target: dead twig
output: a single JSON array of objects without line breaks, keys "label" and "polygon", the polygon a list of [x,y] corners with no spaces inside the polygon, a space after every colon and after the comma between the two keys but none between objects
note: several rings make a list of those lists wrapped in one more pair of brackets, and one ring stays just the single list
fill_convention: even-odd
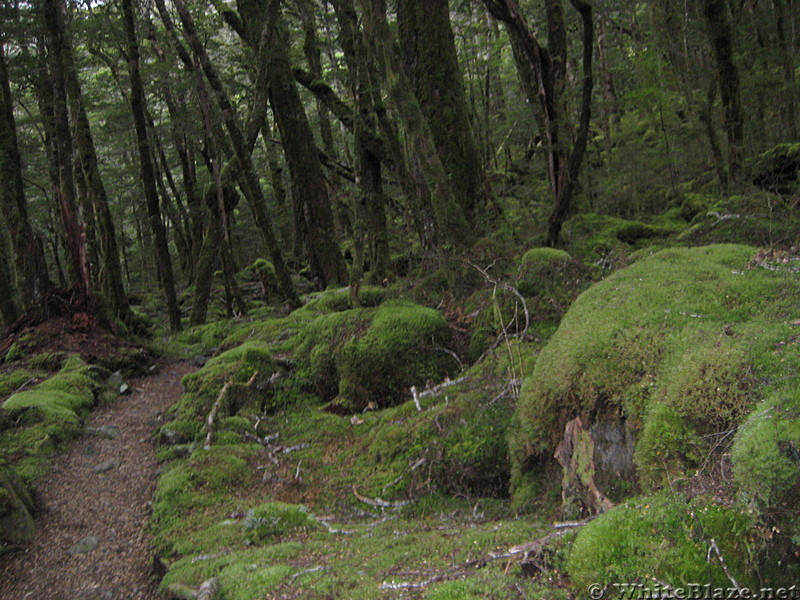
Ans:
[{"label": "dead twig", "polygon": [[225,383],[213,405],[211,410],[208,415],[206,420],[207,426],[207,433],[204,448],[205,450],[209,450],[213,444],[214,434],[214,425],[216,416],[220,409],[225,399],[232,384],[230,381]]},{"label": "dead twig", "polygon": [[372,499],[364,496],[359,493],[356,486],[352,486],[352,490],[355,497],[360,501],[373,506],[384,508],[397,508],[409,505],[413,502],[411,500],[401,501],[387,501],[380,498],[376,498]]}]

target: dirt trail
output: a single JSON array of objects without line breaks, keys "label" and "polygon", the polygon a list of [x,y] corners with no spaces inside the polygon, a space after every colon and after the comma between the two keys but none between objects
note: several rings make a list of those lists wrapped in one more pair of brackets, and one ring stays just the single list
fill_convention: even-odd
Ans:
[{"label": "dirt trail", "polygon": [[38,484],[38,498],[41,509],[37,516],[37,537],[26,550],[0,558],[0,599],[9,600],[156,600],[157,588],[151,572],[152,559],[145,530],[149,504],[154,490],[158,465],[150,435],[163,413],[181,394],[181,377],[194,369],[189,363],[163,363],[159,374],[130,380],[134,392],[94,411],[87,420],[87,427],[115,426],[119,428],[119,438],[109,439],[86,435],[72,443],[66,453],[56,458],[49,476]]}]

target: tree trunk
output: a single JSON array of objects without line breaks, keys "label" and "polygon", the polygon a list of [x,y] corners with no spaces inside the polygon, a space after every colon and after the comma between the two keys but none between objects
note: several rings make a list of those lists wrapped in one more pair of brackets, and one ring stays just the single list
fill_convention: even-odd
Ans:
[{"label": "tree trunk", "polygon": [[281,294],[292,306],[297,306],[299,302],[281,251],[274,234],[271,220],[266,207],[266,201],[253,165],[251,156],[246,147],[246,143],[233,108],[226,94],[218,75],[197,35],[193,20],[183,0],[176,0],[175,5],[184,26],[186,36],[217,98],[233,147],[241,172],[244,193],[248,201],[275,269]]},{"label": "tree trunk", "polygon": [[448,176],[436,147],[431,130],[400,59],[400,54],[386,19],[386,8],[384,0],[360,0],[362,9],[365,32],[387,88],[387,93],[401,117],[407,133],[410,150],[428,189],[437,229],[444,241],[457,245],[468,240],[466,221],[459,205],[455,200]]},{"label": "tree trunk", "polygon": [[84,187],[88,195],[88,202],[94,215],[93,221],[96,226],[96,239],[99,244],[99,264],[95,265],[100,275],[100,286],[112,315],[125,322],[130,320],[131,315],[123,281],[115,227],[111,213],[107,194],[99,169],[97,156],[71,46],[66,27],[64,31],[65,39],[63,58],[67,91],[76,144],[79,173],[85,183]]},{"label": "tree trunk", "polygon": [[703,0],[703,12],[708,29],[708,33],[716,61],[720,92],[724,109],[725,128],[728,144],[728,164],[730,180],[736,183],[741,176],[743,133],[743,120],[739,93],[740,81],[738,71],[733,59],[733,35],[726,0]]},{"label": "tree trunk", "polygon": [[[8,297],[8,302],[4,304],[3,314],[9,318],[15,314],[11,310],[13,295],[11,291],[15,289],[12,263],[16,268],[16,277],[23,306],[27,311],[36,308],[51,286],[47,271],[42,247],[29,222],[22,173],[22,166],[17,139],[13,105],[3,40],[0,40],[0,179],[3,183],[0,187],[0,206],[9,235],[14,260],[5,261],[9,280],[8,293],[0,294]],[[6,249],[5,236],[0,236],[3,240],[2,249]]]},{"label": "tree trunk", "polygon": [[80,297],[88,301],[91,295],[91,289],[89,269],[87,257],[87,241],[85,228],[78,210],[73,168],[74,150],[70,128],[67,98],[65,74],[67,70],[64,60],[66,41],[64,37],[63,18],[58,0],[43,0],[45,35],[45,43],[48,52],[49,81],[52,94],[52,112],[53,156],[58,179],[56,193],[65,231],[73,282]]},{"label": "tree trunk", "polygon": [[123,13],[130,73],[131,93],[131,107],[134,119],[140,162],[140,169],[150,225],[154,236],[159,279],[166,298],[169,319],[172,330],[176,331],[181,328],[180,315],[175,289],[175,284],[167,237],[161,218],[154,166],[152,161],[151,148],[147,128],[145,97],[140,73],[139,56],[139,46],[136,34],[135,16],[131,0],[122,0]]},{"label": "tree trunk", "polygon": [[252,3],[239,2],[244,32],[244,41],[258,52],[259,68],[264,68],[268,84],[270,105],[280,134],[283,148],[291,179],[295,219],[308,252],[312,274],[326,287],[330,284],[347,284],[347,270],[336,239],[332,209],[325,179],[311,128],[297,90],[289,58],[289,33],[280,11],[280,3],[274,0]]},{"label": "tree trunk", "polygon": [[450,180],[451,188],[456,202],[465,215],[468,223],[473,225],[482,195],[484,175],[474,139],[463,81],[458,63],[447,0],[401,0],[397,6],[401,48],[405,66],[421,109],[427,120],[439,155]]}]

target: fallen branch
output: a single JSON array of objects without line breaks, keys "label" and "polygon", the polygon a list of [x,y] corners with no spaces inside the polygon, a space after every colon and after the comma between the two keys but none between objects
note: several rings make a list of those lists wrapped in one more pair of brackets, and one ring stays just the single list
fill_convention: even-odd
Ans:
[{"label": "fallen branch", "polygon": [[204,448],[205,450],[209,450],[213,444],[214,432],[214,424],[216,416],[220,409],[224,401],[231,386],[232,382],[229,381],[225,383],[213,405],[211,410],[206,420],[207,426],[207,433]]},{"label": "fallen branch", "polygon": [[197,600],[214,600],[218,593],[220,588],[218,578],[213,578],[203,583],[198,590],[197,597],[196,595]]},{"label": "fallen branch", "polygon": [[737,591],[741,591],[741,588],[736,580],[730,572],[725,561],[715,540],[712,537],[707,554],[707,562],[711,563],[712,551],[716,553],[723,571]]},{"label": "fallen branch", "polygon": [[412,500],[392,502],[384,500],[380,498],[376,498],[372,499],[364,496],[359,493],[356,486],[352,486],[352,490],[355,497],[360,501],[373,506],[384,508],[396,508],[408,505],[412,503]]}]

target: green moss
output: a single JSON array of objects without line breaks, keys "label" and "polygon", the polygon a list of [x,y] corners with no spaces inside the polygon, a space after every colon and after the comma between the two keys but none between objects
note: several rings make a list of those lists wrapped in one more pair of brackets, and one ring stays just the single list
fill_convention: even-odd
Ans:
[{"label": "green moss", "polygon": [[[306,312],[315,313],[317,314],[322,313],[339,312],[351,309],[350,294],[348,288],[343,289],[327,290],[311,300],[299,310]],[[386,297],[386,289],[374,286],[364,286],[359,289],[359,298],[362,307],[375,307],[382,303]]]},{"label": "green moss", "polygon": [[[277,370],[270,348],[259,341],[250,341],[217,356],[208,361],[202,370],[183,377],[183,384],[188,394],[178,404],[178,414],[190,417],[205,416],[218,396],[225,383],[229,382],[243,384],[253,380],[251,385],[237,388],[239,395],[261,388]],[[233,391],[229,396],[241,404],[245,404]]]},{"label": "green moss", "polygon": [[249,510],[244,521],[245,538],[252,543],[263,543],[292,533],[299,529],[305,529],[317,523],[309,516],[308,508],[302,505],[293,505],[280,502],[269,502]]},{"label": "green moss", "polygon": [[48,371],[56,371],[60,369],[65,359],[65,354],[61,352],[43,352],[33,356],[27,361],[30,368]]},{"label": "green moss", "polygon": [[585,526],[578,533],[567,562],[567,569],[575,589],[582,590],[595,583],[609,590],[609,597],[628,597],[613,585],[638,582],[644,576],[674,587],[708,583],[713,587],[727,588],[731,583],[714,554],[708,562],[709,546],[712,540],[716,542],[728,568],[740,585],[753,586],[756,582],[753,561],[759,535],[749,514],[740,510],[723,507],[706,498],[697,497],[687,503],[685,498],[664,493],[654,496],[638,498],[614,508]]},{"label": "green moss", "polygon": [[563,235],[565,242],[572,250],[572,254],[580,257],[589,258],[601,256],[620,248],[629,248],[644,243],[652,243],[651,239],[668,237],[677,233],[682,229],[683,225],[657,225],[591,213],[582,213],[569,220],[564,224]]},{"label": "green moss", "polygon": [[0,399],[4,399],[24,385],[29,382],[36,379],[37,374],[27,370],[22,369],[19,369],[0,374]]},{"label": "green moss", "polygon": [[445,353],[441,348],[446,346],[450,338],[450,332],[445,319],[439,312],[408,303],[392,302],[375,309],[368,329],[363,334],[345,341],[337,352],[336,365],[340,378],[338,403],[352,410],[361,410],[372,400],[382,407],[398,403],[397,394],[413,385],[421,385],[428,381],[439,381],[448,373],[454,372],[457,365],[452,357]]},{"label": "green moss", "polygon": [[610,276],[581,295],[569,311],[523,384],[510,444],[515,485],[519,490],[518,502],[534,489],[523,480],[548,463],[563,435],[565,423],[576,415],[590,415],[591,423],[613,422],[621,417],[630,430],[641,433],[636,451],[637,481],[653,488],[673,477],[692,472],[712,450],[711,435],[735,427],[754,406],[768,375],[783,376],[798,360],[776,360],[773,348],[792,333],[784,317],[794,312],[792,299],[798,295],[797,282],[785,274],[744,269],[755,250],[745,246],[721,246],[664,250]]}]

